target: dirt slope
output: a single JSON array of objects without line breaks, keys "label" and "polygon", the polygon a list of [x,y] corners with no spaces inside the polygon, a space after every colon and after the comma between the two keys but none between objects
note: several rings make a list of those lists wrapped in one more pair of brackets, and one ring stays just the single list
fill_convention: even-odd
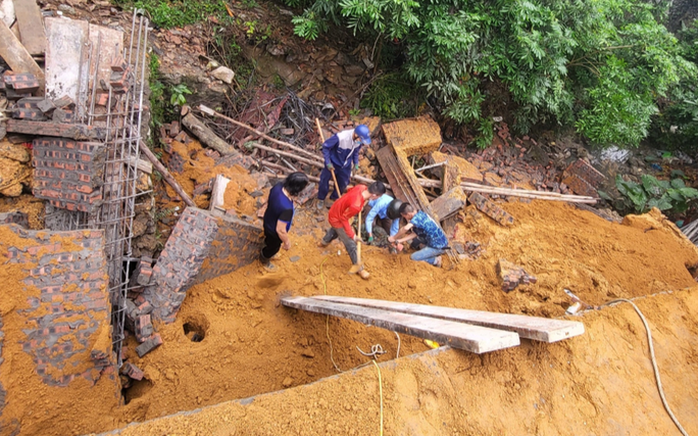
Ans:
[{"label": "dirt slope", "polygon": [[[661,405],[648,355],[645,331],[639,318],[629,304],[623,304],[588,313],[574,319],[583,321],[587,330],[583,336],[553,344],[542,344],[523,340],[521,346],[480,356],[456,350],[434,351],[381,364],[385,434],[400,435],[673,435],[680,434]],[[125,436],[166,434],[189,435],[301,435],[334,434],[359,435],[378,434],[380,422],[380,399],[377,370],[372,365],[357,371],[281,392],[259,396],[249,400],[230,402],[129,427],[117,433]],[[666,396],[675,414],[689,434],[698,432],[698,396],[693,388],[698,381],[698,359],[695,350],[698,345],[698,287],[687,290],[660,294],[636,300],[653,329],[654,343]]]},{"label": "dirt slope", "polygon": [[[330,319],[328,330],[325,318],[280,308],[278,297],[285,294],[312,295],[325,293],[553,317],[561,316],[571,300],[561,291],[567,287],[590,304],[598,305],[617,297],[629,298],[694,286],[695,282],[685,266],[698,264],[696,249],[676,236],[674,225],[649,215],[627,219],[625,225],[614,224],[564,204],[536,202],[528,204],[515,202],[503,205],[517,220],[512,228],[502,228],[481,215],[477,220],[468,215],[458,231],[458,238],[481,241],[486,252],[476,261],[465,261],[449,271],[410,261],[406,255],[392,256],[373,246],[365,250],[365,261],[373,276],[366,282],[346,274],[350,262],[338,243],[323,251],[314,246],[322,232],[313,216],[302,213],[296,229],[309,234],[295,237],[293,249],[277,261],[282,273],[263,275],[257,265],[251,265],[235,273],[215,279],[190,289],[176,323],[159,328],[166,344],[140,360],[133,353],[127,358],[144,369],[149,380],[132,389],[124,413],[128,421],[148,419],[175,412],[304,384],[335,374],[331,356],[342,371],[367,362],[355,347],[365,350],[379,342],[391,357],[397,352],[397,339],[393,333],[342,320]],[[538,277],[538,283],[507,294],[502,292],[494,266],[501,257],[519,264]],[[426,346],[415,338],[401,337],[401,355],[427,350]],[[197,325],[206,330],[204,342],[191,342],[184,334],[183,324]],[[333,345],[332,357],[327,338],[327,330]],[[321,270],[325,277],[326,291],[323,285]]]}]

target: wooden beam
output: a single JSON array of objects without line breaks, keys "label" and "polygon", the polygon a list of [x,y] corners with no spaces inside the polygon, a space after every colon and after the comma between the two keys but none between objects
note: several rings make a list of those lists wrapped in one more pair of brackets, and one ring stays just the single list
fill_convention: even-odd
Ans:
[{"label": "wooden beam", "polygon": [[584,333],[584,325],[580,322],[553,319],[512,314],[508,314],[434,306],[379,300],[332,296],[315,296],[314,299],[345,304],[351,304],[362,307],[373,308],[436,318],[457,322],[465,322],[476,325],[516,332],[520,337],[550,343],[580,335]]},{"label": "wooden beam", "polygon": [[187,206],[194,207],[198,207],[169,172],[148,147],[148,146],[141,141],[139,149],[141,153],[152,163],[156,170],[160,173],[162,177],[175,191]]},{"label": "wooden beam", "polygon": [[22,73],[27,72],[33,74],[38,80],[40,87],[38,95],[44,95],[45,77],[43,71],[34,60],[22,44],[4,22],[0,19],[0,55],[15,73]]},{"label": "wooden beam", "polygon": [[296,297],[286,297],[281,299],[281,303],[285,306],[317,313],[336,316],[406,334],[434,341],[438,343],[473,352],[479,354],[519,345],[519,337],[516,333],[510,332],[428,317],[344,304],[321,300],[316,298]]},{"label": "wooden beam", "polygon": [[193,114],[194,113],[190,112],[182,118],[182,124],[190,130],[201,142],[214,149],[223,155],[239,154],[239,152],[232,146],[219,137]]},{"label": "wooden beam", "polygon": [[8,119],[6,126],[7,132],[18,133],[41,136],[65,137],[81,141],[102,140],[106,139],[106,128],[77,124],[62,123],[16,119]]},{"label": "wooden beam", "polygon": [[35,0],[14,0],[14,8],[21,41],[27,51],[31,55],[38,55],[43,56],[46,49],[46,36],[40,8]]}]

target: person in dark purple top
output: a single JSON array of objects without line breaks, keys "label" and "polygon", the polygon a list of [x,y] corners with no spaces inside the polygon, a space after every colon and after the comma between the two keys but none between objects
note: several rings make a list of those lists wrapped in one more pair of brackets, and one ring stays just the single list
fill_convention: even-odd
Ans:
[{"label": "person in dark purple top", "polygon": [[282,182],[277,183],[270,191],[263,220],[264,236],[265,236],[264,247],[260,254],[260,261],[265,268],[272,270],[276,268],[270,261],[273,256],[279,252],[280,248],[287,250],[291,249],[291,244],[288,232],[290,228],[294,214],[294,206],[292,198],[298,195],[309,183],[308,177],[303,172],[295,172],[291,174]]}]

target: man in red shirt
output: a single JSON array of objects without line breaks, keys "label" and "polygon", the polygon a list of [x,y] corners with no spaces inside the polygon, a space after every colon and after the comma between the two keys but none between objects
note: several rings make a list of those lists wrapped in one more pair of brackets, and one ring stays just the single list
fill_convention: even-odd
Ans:
[{"label": "man in red shirt", "polygon": [[[367,187],[364,185],[358,185],[348,191],[333,204],[329,211],[328,220],[331,226],[322,240],[319,244],[320,247],[327,247],[334,239],[339,238],[343,243],[351,259],[353,265],[358,264],[357,248],[356,241],[356,235],[350,224],[349,219],[355,216],[363,209],[364,205],[367,200],[375,200],[385,193],[386,189],[383,183],[378,181],[373,183]],[[368,279],[369,273],[362,268],[358,273],[361,278]]]}]

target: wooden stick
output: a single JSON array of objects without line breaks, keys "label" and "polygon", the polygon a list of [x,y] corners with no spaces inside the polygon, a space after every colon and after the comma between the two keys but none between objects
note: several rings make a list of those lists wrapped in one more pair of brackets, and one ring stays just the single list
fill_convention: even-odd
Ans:
[{"label": "wooden stick", "polygon": [[[561,201],[577,203],[586,203],[593,204],[597,202],[596,198],[585,196],[567,195],[544,191],[535,191],[519,189],[493,187],[466,182],[462,182],[460,186],[467,191],[519,197],[545,200],[552,201]],[[440,183],[439,181],[427,179],[418,179],[419,184],[423,187],[439,187]]]},{"label": "wooden stick", "polygon": [[247,143],[252,146],[261,150],[267,151],[271,153],[276,154],[290,158],[298,161],[304,163],[320,168],[324,168],[324,164],[316,161],[300,157],[288,152],[276,149],[259,144],[254,142]]},{"label": "wooden stick", "polygon": [[[340,191],[338,183],[336,177],[336,175],[333,168],[328,170],[330,171],[334,184],[335,190],[338,196],[338,199],[342,195]],[[318,131],[321,139],[324,144],[325,140],[323,132],[319,122],[319,120],[316,116],[315,120]]]},{"label": "wooden stick", "polygon": [[200,105],[198,110],[208,115],[223,119],[236,125],[244,128],[250,131],[256,135],[269,141],[298,152],[305,155],[309,158],[319,159],[319,157],[315,154],[286,142],[275,139],[245,124],[225,116],[204,105]]},{"label": "wooden stick", "polygon": [[182,124],[186,127],[203,143],[217,151],[223,155],[230,155],[240,153],[232,146],[219,137],[193,114],[194,113],[190,112],[182,118]]},{"label": "wooden stick", "polygon": [[197,207],[193,201],[174,178],[173,178],[169,172],[152,152],[147,145],[141,142],[140,145],[140,150],[160,173],[165,181],[170,185],[181,198],[187,206],[193,207]]}]

